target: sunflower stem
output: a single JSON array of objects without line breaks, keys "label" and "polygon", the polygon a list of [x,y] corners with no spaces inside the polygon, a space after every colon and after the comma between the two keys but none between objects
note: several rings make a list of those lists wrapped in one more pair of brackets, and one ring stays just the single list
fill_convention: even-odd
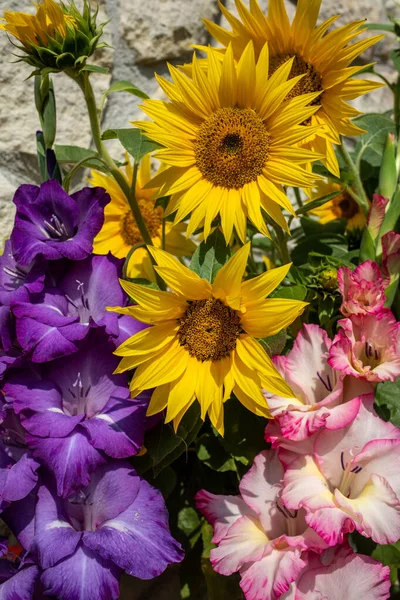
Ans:
[{"label": "sunflower stem", "polygon": [[294,192],[298,206],[300,209],[304,205],[302,200],[301,197],[300,189],[296,187],[294,187]]},{"label": "sunflower stem", "polygon": [[338,147],[338,151],[344,161],[349,169],[353,178],[352,182],[352,186],[355,192],[353,197],[359,205],[365,215],[368,216],[369,210],[369,201],[365,192],[360,176],[359,172],[346,147],[342,138],[341,143]]},{"label": "sunflower stem", "polygon": [[[134,166],[132,185],[130,186],[110,155],[102,139],[99,117],[99,113],[89,76],[90,72],[84,72],[76,76],[70,75],[77,83],[83,92],[88,112],[94,144],[101,159],[108,168],[110,173],[124,194],[128,201],[133,216],[136,222],[143,240],[146,246],[152,246],[153,243],[142,215],[136,197],[136,182],[138,166],[136,162]],[[165,284],[155,270],[154,270],[157,283],[160,289],[165,289]],[[152,256],[149,254],[151,261],[154,267],[155,262]]]}]

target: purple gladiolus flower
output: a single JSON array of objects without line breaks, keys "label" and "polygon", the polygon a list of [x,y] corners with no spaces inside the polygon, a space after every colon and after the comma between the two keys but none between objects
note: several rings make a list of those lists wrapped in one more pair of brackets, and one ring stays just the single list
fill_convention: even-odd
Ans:
[{"label": "purple gladiolus flower", "polygon": [[25,437],[25,432],[13,410],[2,407],[2,422],[0,426],[0,510],[4,510],[10,503],[25,498],[32,490],[35,486],[38,480],[37,471],[41,465],[37,460],[33,458],[32,453],[27,447]]},{"label": "purple gladiolus flower", "polygon": [[162,573],[169,564],[181,561],[183,557],[181,546],[171,536],[168,525],[168,515],[161,493],[139,477],[127,462],[115,461],[98,468],[89,485],[65,500],[60,499],[51,485],[44,485],[39,488],[35,517],[35,532],[34,545],[40,565],[44,570],[41,580],[46,594],[69,600],[115,600],[119,594],[118,580],[123,568],[129,574],[142,579],[150,579]]},{"label": "purple gladiolus flower", "polygon": [[104,207],[111,199],[103,188],[85,188],[70,197],[56,180],[51,180],[44,183],[39,187],[31,185],[21,185],[17,190],[14,197],[14,202],[17,208],[14,227],[11,237],[12,248],[14,256],[20,265],[30,265],[37,255],[51,260],[56,260],[64,257],[74,260],[82,260],[90,254],[93,248],[93,240],[102,227],[104,219]]},{"label": "purple gladiolus flower", "polygon": [[[23,349],[32,353],[32,362],[44,362],[73,353],[79,348],[77,342],[84,338],[92,327],[104,327],[109,335],[118,338],[120,317],[115,313],[108,312],[105,306],[114,305],[124,306],[128,298],[121,288],[118,279],[121,273],[123,261],[109,254],[105,256],[92,256],[76,263],[68,263],[64,274],[60,277],[56,287],[46,289],[40,294],[32,295],[30,302],[18,302],[13,305],[13,312],[17,319],[16,324],[17,338]],[[136,322],[139,329],[144,326]],[[65,266],[62,261],[59,266]]]},{"label": "purple gladiolus flower", "polygon": [[41,292],[44,286],[46,261],[35,261],[29,265],[23,267],[18,264],[12,252],[11,241],[7,240],[4,247],[4,251],[0,258],[0,303],[4,305],[10,306],[13,301],[29,301],[29,293],[36,293]]},{"label": "purple gladiolus flower", "polygon": [[31,600],[38,596],[34,596],[35,590],[35,585],[39,575],[39,569],[30,559],[21,561],[19,557],[14,555],[8,551],[8,544],[6,539],[0,539],[0,598],[3,600]]},{"label": "purple gladiolus flower", "polygon": [[105,454],[113,458],[126,458],[137,453],[143,444],[146,411],[149,397],[144,395],[134,400],[130,398],[127,374],[113,375],[119,359],[113,355],[114,346],[102,330],[93,330],[77,352],[69,357],[53,361],[37,369],[37,374],[16,374],[10,377],[4,388],[27,433],[27,441],[35,456],[56,475],[58,494],[65,496],[74,490],[89,483],[91,474],[97,467],[105,462]]}]

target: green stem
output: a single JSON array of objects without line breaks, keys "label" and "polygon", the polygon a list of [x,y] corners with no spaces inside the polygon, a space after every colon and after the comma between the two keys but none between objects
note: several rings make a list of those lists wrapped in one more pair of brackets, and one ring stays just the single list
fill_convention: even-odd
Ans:
[{"label": "green stem", "polygon": [[295,187],[294,188],[294,192],[296,199],[299,208],[303,207],[303,202],[301,198],[301,194],[299,188]]},{"label": "green stem", "polygon": [[[142,238],[146,246],[152,246],[153,243],[142,215],[136,197],[136,183],[138,163],[134,163],[132,186],[130,186],[110,155],[102,139],[98,110],[92,86],[90,82],[89,72],[84,72],[75,77],[73,77],[83,92],[87,107],[94,144],[101,159],[106,165],[114,179],[121,189],[128,201],[131,211],[139,229]],[[163,290],[166,286],[155,270],[155,275],[158,286]],[[155,260],[150,256],[153,266]]]},{"label": "green stem", "polygon": [[394,87],[394,119],[396,126],[396,136],[399,137],[400,131],[400,76],[399,76],[396,83]]},{"label": "green stem", "polygon": [[359,172],[349,153],[342,140],[340,145],[338,147],[338,151],[344,161],[349,169],[351,173],[352,177],[352,186],[355,192],[354,198],[357,202],[366,216],[368,215],[369,211],[369,201],[365,192],[360,176]]}]

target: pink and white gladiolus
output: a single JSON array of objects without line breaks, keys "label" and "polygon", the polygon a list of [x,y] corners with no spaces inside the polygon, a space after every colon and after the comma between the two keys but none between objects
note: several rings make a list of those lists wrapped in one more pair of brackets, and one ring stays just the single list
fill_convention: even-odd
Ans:
[{"label": "pink and white gladiolus", "polygon": [[287,511],[280,498],[283,469],[275,451],[269,450],[257,455],[252,466],[239,485],[240,495],[236,496],[214,495],[202,489],[196,496],[197,507],[214,527],[214,536],[212,541],[219,546],[211,551],[210,558],[214,570],[224,575],[229,575],[238,571],[241,576],[241,587],[247,600],[277,600],[285,593],[307,563],[308,549],[321,552],[328,547],[324,542],[306,523],[304,519],[305,511]]},{"label": "pink and white gladiolus", "polygon": [[390,572],[389,567],[385,566],[368,556],[355,554],[347,544],[327,550],[320,556],[313,553],[310,557],[307,565],[298,578],[281,600],[358,600],[362,599],[375,600],[386,600],[390,595]]},{"label": "pink and white gladiolus", "polygon": [[400,374],[400,324],[396,320],[390,310],[384,309],[374,315],[354,316],[350,319],[343,319],[338,322],[340,329],[332,344],[328,361],[331,367],[355,378],[362,378],[375,383],[387,380],[394,381]]},{"label": "pink and white gladiolus", "polygon": [[342,543],[344,534],[356,530],[365,537],[370,537],[379,544],[387,544],[395,542],[400,538],[400,471],[398,467],[400,459],[400,430],[390,423],[382,421],[373,411],[373,395],[368,400],[362,402],[357,416],[349,426],[340,430],[330,431],[325,428],[314,436],[313,451],[309,454],[302,454],[287,464],[282,495],[283,502],[290,511],[304,509],[306,513],[305,521],[331,546]]},{"label": "pink and white gladiolus", "polygon": [[273,356],[273,363],[296,395],[292,398],[284,398],[264,392],[271,412],[280,427],[281,434],[286,438],[298,441],[303,440],[323,427],[334,430],[348,425],[355,417],[358,411],[357,404],[347,402],[355,397],[373,391],[372,385],[367,382],[349,377],[332,368],[328,362],[328,357],[332,342],[325,331],[317,325],[308,324],[299,332],[292,349],[287,356]]},{"label": "pink and white gladiolus", "polygon": [[379,312],[384,308],[385,300],[384,282],[379,268],[376,262],[368,260],[355,267],[354,271],[346,267],[340,267],[337,274],[338,280],[338,287],[343,299],[341,309],[342,314],[347,317],[353,315],[375,314]]}]

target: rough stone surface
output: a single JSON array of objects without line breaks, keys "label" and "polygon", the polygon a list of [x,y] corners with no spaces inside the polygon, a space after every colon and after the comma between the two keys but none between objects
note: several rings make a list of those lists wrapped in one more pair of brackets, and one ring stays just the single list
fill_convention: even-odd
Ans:
[{"label": "rough stone surface", "polygon": [[[101,0],[99,21],[111,19],[106,28],[105,40],[114,48],[100,51],[93,62],[110,68],[110,75],[93,74],[92,79],[97,99],[110,83],[122,79],[131,81],[153,98],[161,98],[162,94],[154,78],[154,72],[167,75],[166,61],[180,63],[189,60],[193,43],[207,44],[211,42],[202,24],[201,18],[208,18],[227,26],[218,9],[216,0],[105,0]],[[12,48],[5,35],[0,33],[0,52],[2,56],[0,96],[0,228],[3,237],[7,236],[12,225],[13,215],[12,195],[16,187],[22,183],[39,181],[35,151],[35,132],[39,124],[33,101],[33,79],[25,81],[31,69],[23,63],[12,64]],[[62,73],[53,77],[56,92],[58,119],[57,143],[78,145],[88,147],[91,143],[90,128],[82,96],[78,87]],[[390,17],[400,17],[400,8],[395,0],[339,0],[335,2],[323,0],[320,21],[334,14],[343,13],[340,24],[350,20],[367,18],[373,22],[387,22]],[[109,96],[102,115],[102,128],[128,127],[130,122],[142,117],[139,99],[126,93],[117,93]],[[376,69],[392,81],[396,76],[388,61],[388,53],[395,41],[390,34],[362,58],[363,62],[374,60],[378,62]],[[365,112],[390,110],[392,105],[391,92],[385,88],[356,101],[357,108]],[[0,16],[5,9],[33,11],[35,6],[28,0],[0,0]],[[110,142],[110,150],[117,159],[123,154],[118,143]],[[295,11],[295,1],[287,0],[287,7],[291,19]],[[234,0],[225,0],[225,5],[234,12]],[[263,9],[267,10],[268,0],[259,0]]]}]

